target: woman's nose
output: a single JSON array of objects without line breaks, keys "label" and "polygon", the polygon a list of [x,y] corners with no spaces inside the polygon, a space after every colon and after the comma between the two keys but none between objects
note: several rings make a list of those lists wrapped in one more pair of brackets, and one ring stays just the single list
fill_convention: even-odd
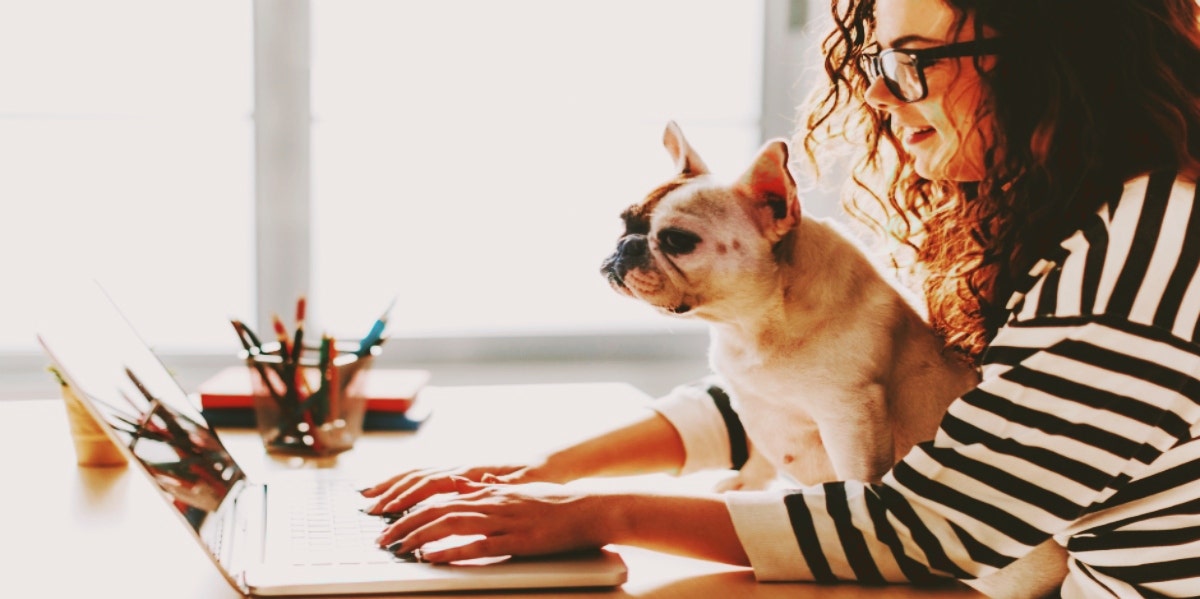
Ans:
[{"label": "woman's nose", "polygon": [[867,87],[865,95],[865,102],[873,109],[883,112],[888,112],[900,102],[887,87],[882,77],[876,77]]}]

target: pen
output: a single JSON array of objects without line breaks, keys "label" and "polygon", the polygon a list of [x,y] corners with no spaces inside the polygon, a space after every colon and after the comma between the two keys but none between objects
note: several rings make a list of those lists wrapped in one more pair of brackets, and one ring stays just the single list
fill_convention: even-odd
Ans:
[{"label": "pen", "polygon": [[387,323],[388,317],[399,296],[394,297],[380,317],[376,320],[367,335],[362,340],[356,353],[361,357],[368,355],[373,347],[381,342],[382,334]]},{"label": "pen", "polygon": [[306,313],[306,298],[302,295],[297,300],[295,316],[296,320],[296,327],[292,343],[291,360],[296,365],[297,371],[296,378],[310,396],[313,392],[311,386],[300,363],[303,352],[304,321]]},{"label": "pen", "polygon": [[327,335],[323,335],[321,341],[318,352],[317,370],[319,378],[319,385],[317,391],[311,394],[309,400],[311,404],[310,409],[314,414],[314,419],[320,423],[328,422],[330,415],[330,395],[333,391],[329,384],[328,366],[330,359],[331,338]]},{"label": "pen", "polygon": [[288,338],[286,329],[281,319],[278,314],[273,314],[272,320],[277,339],[280,344],[281,355],[287,363],[291,353],[290,343]]},{"label": "pen", "polygon": [[237,334],[240,343],[250,356],[259,352],[255,342],[258,339],[247,329],[243,323],[236,319],[231,319],[230,321]]},{"label": "pen", "polygon": [[335,420],[338,418],[338,413],[341,390],[339,382],[338,369],[336,362],[338,351],[332,337],[326,337],[322,344],[328,346],[328,362],[327,366],[328,370],[329,392],[327,396],[328,404],[329,417]]},{"label": "pen", "polygon": [[243,332],[246,338],[252,347],[247,347],[247,350],[254,354],[261,353],[261,349],[263,344],[256,334],[247,326],[239,320],[234,320],[235,326],[241,335]]},{"label": "pen", "polygon": [[281,402],[282,398],[280,394],[275,388],[271,379],[261,363],[253,357],[260,354],[259,347],[254,346],[253,342],[257,341],[257,337],[241,322],[235,319],[231,319],[232,324],[238,334],[241,343],[247,352],[249,361],[253,364],[263,384],[267,389],[277,404]]},{"label": "pen", "polygon": [[296,327],[292,350],[292,360],[298,363],[302,353],[302,341],[304,330],[304,322],[306,310],[306,299],[302,294],[297,301],[296,310]]},{"label": "pen", "polygon": [[292,353],[286,329],[279,314],[272,314],[272,322],[275,333],[280,346],[280,356],[282,361],[280,365],[280,374],[284,382],[284,401],[290,406],[300,406],[301,402],[297,380],[297,375],[303,376],[303,373],[296,368],[296,363],[292,358]]}]

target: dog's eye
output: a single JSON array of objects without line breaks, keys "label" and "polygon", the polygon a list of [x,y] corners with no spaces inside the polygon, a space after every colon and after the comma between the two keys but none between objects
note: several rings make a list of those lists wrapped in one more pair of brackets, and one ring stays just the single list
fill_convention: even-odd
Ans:
[{"label": "dog's eye", "polygon": [[695,250],[696,246],[700,241],[700,237],[692,233],[677,229],[666,229],[659,232],[657,236],[659,244],[663,251],[669,254],[676,255],[688,254]]}]

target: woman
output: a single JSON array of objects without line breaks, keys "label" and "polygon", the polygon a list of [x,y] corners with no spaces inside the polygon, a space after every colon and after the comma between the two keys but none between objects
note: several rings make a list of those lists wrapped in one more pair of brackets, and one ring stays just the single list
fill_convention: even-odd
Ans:
[{"label": "woman", "polygon": [[837,28],[824,42],[829,85],[816,100],[800,140],[811,159],[832,139],[848,139],[864,152],[854,168],[854,212],[897,240],[897,255],[923,283],[931,320],[952,346],[981,364],[983,383],[952,404],[935,439],[914,449],[877,486],[853,481],[797,490],[685,497],[628,493],[585,493],[548,483],[590,475],[691,468],[695,428],[668,410],[625,428],[552,454],[539,464],[403,474],[363,492],[378,499],[373,511],[399,511],[436,492],[458,491],[458,498],[413,510],[386,529],[379,542],[405,552],[449,534],[484,534],[480,542],[423,555],[438,562],[492,555],[542,553],[614,543],[635,544],[753,567],[761,580],[924,581],[947,575],[968,581],[992,574],[1053,537],[1070,555],[1062,596],[1193,595],[1200,586],[1200,415],[1200,208],[1195,183],[1200,164],[1200,11],[1195,0],[852,0],[833,3]]}]

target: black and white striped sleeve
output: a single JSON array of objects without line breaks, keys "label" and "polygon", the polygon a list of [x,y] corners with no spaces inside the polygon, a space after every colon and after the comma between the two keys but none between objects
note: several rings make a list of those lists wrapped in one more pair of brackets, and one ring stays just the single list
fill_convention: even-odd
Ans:
[{"label": "black and white striped sleeve", "polygon": [[[1074,565],[1064,589],[1118,593],[1134,589],[1169,594],[1200,581],[1200,486],[1163,482],[1196,479],[1181,474],[1200,470],[1200,350],[1194,340],[1200,305],[1199,249],[1200,229],[1195,184],[1160,176],[1131,181],[1116,208],[1097,215],[1095,221],[1064,243],[1065,252],[1043,265],[1035,285],[1013,305],[1014,317],[998,334],[985,358],[983,383],[952,404],[934,440],[917,446],[877,486],[848,481],[781,493],[728,494],[726,502],[758,578],[765,580],[919,581],[939,574],[971,579],[1000,569],[1053,535],[1068,546]],[[1170,545],[1170,557],[1146,566],[1155,546]],[[1198,530],[1191,541],[1180,541],[1180,527]]]}]

